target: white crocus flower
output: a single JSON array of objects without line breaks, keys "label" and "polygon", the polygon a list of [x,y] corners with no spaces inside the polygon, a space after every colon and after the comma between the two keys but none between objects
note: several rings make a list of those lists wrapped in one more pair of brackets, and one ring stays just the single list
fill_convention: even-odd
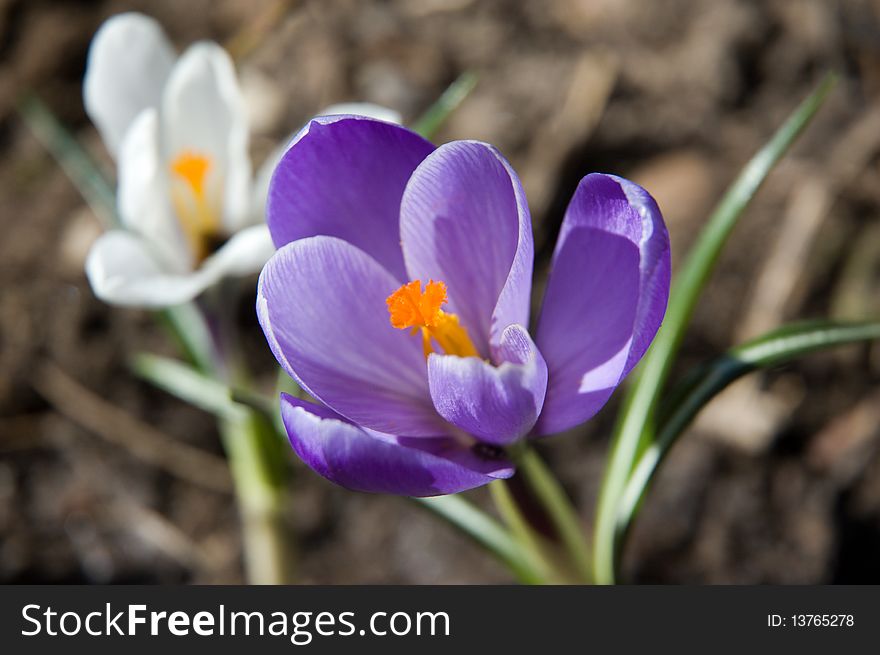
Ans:
[{"label": "white crocus flower", "polygon": [[[158,22],[135,12],[113,16],[99,29],[90,48],[84,86],[85,107],[118,165],[117,205],[123,228],[107,232],[94,243],[86,262],[86,273],[96,296],[111,304],[162,308],[187,302],[224,277],[257,273],[274,250],[263,216],[269,177],[282,150],[269,157],[254,181],[248,151],[248,125],[245,104],[230,57],[217,43],[196,42],[179,59]],[[332,107],[322,113],[359,112],[399,123],[398,114],[374,105],[354,104]]]},{"label": "white crocus flower", "polygon": [[97,240],[87,258],[86,272],[96,296],[112,304],[161,307],[187,302],[224,276],[249,274],[258,271],[274,250],[261,214],[265,199],[253,198],[255,188],[248,151],[248,126],[245,106],[229,55],[217,44],[205,42],[194,44],[179,59],[156,20],[129,12],[109,19],[96,34],[90,49],[84,87],[85,107],[118,164],[118,210],[124,229],[108,231]]}]

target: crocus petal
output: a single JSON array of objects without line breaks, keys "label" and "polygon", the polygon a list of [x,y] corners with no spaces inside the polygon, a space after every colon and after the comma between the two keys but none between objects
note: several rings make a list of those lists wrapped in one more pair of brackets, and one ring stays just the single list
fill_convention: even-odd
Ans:
[{"label": "crocus petal", "polygon": [[[298,137],[294,134],[284,141],[268,155],[258,169],[254,180],[252,214],[258,221],[265,221],[266,205],[270,183],[275,170],[290,144]],[[394,110],[378,105],[370,103],[344,103],[329,106],[315,116],[344,115],[354,115],[363,116],[391,123],[402,124],[402,116]]]},{"label": "crocus petal", "polygon": [[337,484],[356,491],[414,496],[431,496],[454,493],[484,485],[496,479],[508,478],[515,472],[510,462],[502,457],[488,459],[478,455],[449,438],[401,438],[362,429],[331,410],[282,394],[281,403],[282,417],[294,450],[316,472]]},{"label": "crocus petal", "polygon": [[582,180],[567,211],[554,257],[543,308],[539,319],[536,340],[549,368],[549,383],[543,412],[536,427],[536,433],[549,434],[570,428],[592,417],[602,406],[619,383],[643,355],[662,321],[668,297],[670,270],[668,234],[656,203],[645,191],[633,183],[608,175],[592,174]]},{"label": "crocus petal", "polygon": [[496,345],[504,329],[511,324],[528,325],[533,246],[529,211],[519,179],[508,163],[494,147],[479,142],[459,141],[443,145],[423,161],[413,174],[403,196],[400,225],[403,253],[410,279],[441,280],[447,284],[450,311],[457,313],[483,357],[490,355],[489,341]]},{"label": "crocus petal", "polygon": [[176,54],[157,21],[139,13],[123,13],[108,19],[97,32],[90,46],[84,83],[84,102],[87,113],[100,132],[106,146],[112,155],[116,155],[125,133],[137,115],[147,108],[159,106],[163,86],[173,66]]},{"label": "crocus petal", "polygon": [[342,115],[351,115],[367,117],[377,120],[400,125],[403,123],[402,115],[398,112],[392,109],[379,105],[371,103],[363,103],[351,102],[331,105],[317,114],[319,116]]},{"label": "crocus petal", "polygon": [[318,236],[295,241],[280,249],[265,266],[260,278],[257,307],[261,324],[278,362],[315,397],[347,418],[362,426],[387,433],[414,436],[434,436],[446,433],[446,427],[433,408],[428,392],[421,338],[393,328],[390,324],[385,299],[399,282],[374,259],[351,244],[335,237]]},{"label": "crocus petal", "polygon": [[626,179],[611,175],[594,173],[585,177],[579,185],[567,211],[556,248],[560,248],[569,230],[580,226],[592,227],[625,237],[639,247],[639,299],[633,334],[633,342],[624,370],[624,376],[636,365],[650,345],[663,319],[668,299],[671,273],[670,242],[668,232],[656,202],[645,189]]},{"label": "crocus petal", "polygon": [[192,256],[168,199],[167,184],[159,151],[158,114],[154,108],[147,108],[137,117],[123,139],[119,152],[117,201],[121,220],[127,228],[143,236],[149,243],[152,251],[161,261],[164,268],[172,272],[183,273],[190,270],[192,265]]},{"label": "crocus petal", "polygon": [[93,245],[86,260],[86,273],[93,291],[98,298],[110,304],[135,307],[158,308],[176,305],[189,301],[203,289],[202,281],[194,274],[181,275],[166,272],[145,240],[132,233],[113,229],[99,237]]},{"label": "crocus petal", "polygon": [[547,367],[541,354],[523,327],[513,324],[503,332],[499,348],[503,363],[497,367],[479,358],[431,354],[428,363],[429,386],[435,407],[440,415],[452,424],[486,443],[504,446],[522,437],[532,429],[542,409],[547,385]]},{"label": "crocus petal", "polygon": [[215,43],[201,42],[193,45],[183,54],[171,73],[163,95],[161,118],[164,157],[168,163],[185,153],[207,156],[210,161],[207,190],[222,200],[222,224],[230,234],[241,228],[249,216],[250,199],[251,166],[248,150],[248,126],[246,108],[237,80],[233,64],[225,50]]},{"label": "crocus petal", "polygon": [[198,272],[205,282],[205,288],[215,283],[224,277],[238,277],[257,273],[276,251],[267,227],[263,224],[248,227],[236,233],[216,252],[204,262]]},{"label": "crocus petal", "polygon": [[238,276],[256,273],[275,250],[265,226],[253,226],[236,234],[196,271],[181,273],[169,271],[146,240],[130,232],[114,229],[99,237],[91,249],[86,262],[86,273],[95,295],[106,302],[118,305],[151,308],[158,308],[178,305],[191,300],[226,276]]},{"label": "crocus petal", "polygon": [[416,167],[435,147],[417,134],[396,125],[356,116],[326,116],[313,119],[294,139],[277,168],[271,183],[267,208],[267,221],[275,243],[279,247],[294,240],[316,235],[335,236],[354,244],[384,266],[400,282],[406,281],[399,232],[400,203],[405,185]]},{"label": "crocus petal", "polygon": [[621,233],[632,234],[634,239],[638,239],[640,253],[639,276],[639,300],[633,332],[633,340],[624,371],[624,377],[638,363],[649,347],[661,325],[666,311],[671,281],[671,255],[669,235],[659,207],[647,191],[638,185],[622,178],[615,178],[630,205],[638,215],[639,221],[632,217],[632,221]]},{"label": "crocus petal", "polygon": [[449,446],[448,440],[412,439],[404,446],[391,436],[371,434],[325,408],[282,394],[281,401],[282,417],[294,450],[309,467],[327,479],[350,490],[411,496],[432,496],[459,492],[486,484],[495,479],[510,477],[514,470],[505,460],[485,461],[472,455],[465,458],[443,456],[450,451],[463,451],[462,447]]}]

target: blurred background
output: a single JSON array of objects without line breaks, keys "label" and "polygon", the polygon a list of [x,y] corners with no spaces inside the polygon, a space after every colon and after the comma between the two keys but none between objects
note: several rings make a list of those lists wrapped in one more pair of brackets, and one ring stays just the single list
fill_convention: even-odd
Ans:
[{"label": "blurred background", "polygon": [[[89,41],[103,19],[132,8],[157,17],[180,49],[197,39],[215,39],[232,51],[250,104],[255,162],[320,108],[339,101],[371,101],[397,109],[411,122],[464,70],[478,72],[480,82],[434,140],[470,138],[493,142],[510,159],[525,183],[535,224],[538,278],[545,269],[565,206],[581,176],[595,170],[633,178],[655,195],[668,221],[675,261],[680,261],[715,202],[741,166],[830,67],[841,73],[841,82],[802,139],[766,183],[731,240],[687,336],[683,364],[693,364],[787,320],[812,317],[863,318],[880,314],[880,4],[875,0],[781,0],[773,2],[670,0],[659,4],[630,0],[477,1],[229,0],[178,2],[0,0],[0,582],[237,582],[243,580],[238,518],[213,418],[135,379],[127,359],[140,350],[175,355],[175,349],[147,312],[109,308],[94,298],[83,275],[83,261],[101,226],[66,176],[23,121],[17,108],[25,94],[34,93],[111,171],[109,159],[82,108],[81,84]],[[880,346],[843,349],[740,381],[710,405],[673,451],[649,498],[623,560],[627,581],[670,583],[880,583]],[[333,486],[302,466],[291,452],[293,502],[288,521],[299,540],[298,569],[303,583],[449,583],[510,581],[504,569],[463,538],[405,499],[355,494]],[[618,396],[584,430],[543,442],[541,449],[590,523]],[[272,388],[274,365],[253,315],[253,279],[241,295],[240,319],[252,362]],[[484,503],[484,490],[469,495]]]}]

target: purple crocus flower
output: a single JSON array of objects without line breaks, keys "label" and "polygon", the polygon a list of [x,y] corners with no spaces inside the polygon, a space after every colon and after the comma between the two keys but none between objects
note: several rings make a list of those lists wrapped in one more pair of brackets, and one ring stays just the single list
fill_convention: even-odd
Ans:
[{"label": "purple crocus flower", "polygon": [[278,362],[320,405],[282,395],[282,415],[294,450],[312,469],[335,483],[359,491],[425,496],[459,492],[514,474],[504,448],[520,440],[561,432],[592,418],[646,351],[664,316],[671,277],[668,233],[654,199],[638,185],[615,176],[591,173],[580,182],[563,221],[542,308],[532,332],[528,330],[534,246],[529,211],[522,185],[508,161],[493,146],[473,141],[456,141],[437,147],[403,127],[357,116],[333,116],[314,119],[296,136],[273,175],[267,208],[268,226],[278,250],[261,273],[257,303],[260,322]]}]

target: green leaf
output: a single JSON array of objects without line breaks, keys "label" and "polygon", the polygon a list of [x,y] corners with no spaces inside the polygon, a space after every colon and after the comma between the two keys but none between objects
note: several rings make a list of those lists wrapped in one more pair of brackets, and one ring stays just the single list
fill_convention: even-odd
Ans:
[{"label": "green leaf", "polygon": [[495,507],[512,536],[524,550],[534,562],[542,581],[556,583],[563,583],[567,577],[566,572],[562,570],[557,563],[558,558],[556,553],[551,553],[550,544],[530,524],[523,514],[510,489],[506,480],[497,480],[488,485]]},{"label": "green leaf", "polygon": [[450,114],[455,110],[474,88],[477,82],[477,77],[475,73],[467,71],[459,76],[444,92],[432,106],[412,125],[411,129],[429,140],[447,119]]},{"label": "green leaf", "polygon": [[242,524],[243,553],[248,581],[253,584],[289,584],[295,582],[295,547],[287,520],[289,469],[289,448],[282,449],[271,423],[263,415],[244,406],[239,406],[241,411],[234,416],[218,419],[218,426],[235,484],[237,501]]},{"label": "green leaf", "polygon": [[835,83],[836,77],[829,73],[813,93],[800,105],[770,140],[747,164],[714,211],[676,277],[663,325],[645,357],[625,398],[615,431],[597,506],[594,545],[594,574],[598,583],[614,583],[617,555],[615,548],[615,529],[619,502],[637,457],[653,433],[654,410],[675,358],[695,305],[734,226],[766,177],[817,112]]},{"label": "green leaf", "polygon": [[193,302],[167,308],[156,312],[157,319],[166,329],[190,362],[204,373],[214,373],[217,366],[217,355],[213,349],[215,341],[208,326],[204,315]]},{"label": "green leaf", "polygon": [[581,583],[592,582],[592,564],[587,540],[577,512],[557,479],[548,469],[546,465],[532,447],[527,447],[522,449],[515,461],[526,482],[547,513],[557,531]]},{"label": "green leaf", "polygon": [[224,419],[232,419],[241,418],[246,410],[253,410],[270,419],[279,414],[277,403],[272,399],[252,390],[235,388],[230,387],[223,382],[207,375],[189,365],[179,361],[147,353],[141,353],[132,358],[131,365],[134,372],[144,380],[188,403]]},{"label": "green leaf", "polygon": [[239,404],[236,414],[228,418],[218,415],[221,435],[232,468],[241,467],[241,472],[232,471],[237,480],[242,476],[261,480],[264,487],[273,489],[277,492],[286,482],[289,476],[289,463],[291,459],[291,449],[285,433],[283,438],[279,434],[272,420],[260,410]]},{"label": "green leaf", "polygon": [[412,498],[417,503],[441,517],[470,537],[505,564],[516,576],[524,584],[539,584],[544,581],[543,568],[525,548],[506,530],[492,518],[459,495],[449,495],[427,498]]},{"label": "green leaf", "polygon": [[18,105],[18,112],[31,131],[55,159],[94,212],[107,228],[117,226],[119,222],[116,211],[116,202],[114,189],[92,158],[69,131],[62,125],[46,105],[36,95],[28,95]]},{"label": "green leaf", "polygon": [[803,355],[841,345],[880,339],[880,322],[862,323],[840,323],[823,321],[795,324],[775,331],[737,347],[700,369],[697,375],[681,384],[670,396],[676,400],[667,411],[658,428],[657,435],[640,456],[623,493],[616,520],[615,531],[616,548],[620,548],[637,510],[657,469],[677,439],[705,405],[736,379],[750,372],[787,363]]},{"label": "green leaf", "polygon": [[[131,359],[131,368],[139,377],[189,404],[215,415],[220,420],[221,434],[246,434],[248,439],[256,439],[255,444],[247,446],[236,443],[227,443],[227,452],[233,460],[231,448],[247,453],[252,462],[243,468],[259,468],[272,484],[276,484],[286,476],[285,464],[288,459],[287,433],[272,420],[279,414],[277,405],[269,399],[250,391],[232,389],[223,382],[209,376],[183,362],[142,352]],[[255,453],[263,455],[258,458]]]},{"label": "green leaf", "polygon": [[132,358],[131,366],[136,375],[157,387],[192,405],[226,420],[241,420],[245,415],[247,407],[233,400],[231,389],[225,384],[200,372],[188,364],[164,357],[145,353],[141,353]]}]

